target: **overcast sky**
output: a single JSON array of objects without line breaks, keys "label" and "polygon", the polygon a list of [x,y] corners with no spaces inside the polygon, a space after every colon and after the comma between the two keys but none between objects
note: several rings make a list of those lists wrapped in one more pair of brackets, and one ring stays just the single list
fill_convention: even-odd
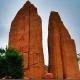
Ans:
[{"label": "overcast sky", "polygon": [[[77,53],[80,53],[80,0],[29,0],[37,7],[39,15],[41,16],[43,23],[42,21],[43,37],[43,44],[45,59],[45,63],[48,64],[48,58],[47,60],[48,54],[47,46],[47,42],[48,26],[48,22],[49,16],[51,11],[58,11],[64,24],[68,30],[71,35],[71,37],[75,40]],[[0,47],[5,48],[6,46],[7,44],[8,46],[8,38],[10,26],[12,21],[16,14],[23,5],[27,0],[0,0]]]}]

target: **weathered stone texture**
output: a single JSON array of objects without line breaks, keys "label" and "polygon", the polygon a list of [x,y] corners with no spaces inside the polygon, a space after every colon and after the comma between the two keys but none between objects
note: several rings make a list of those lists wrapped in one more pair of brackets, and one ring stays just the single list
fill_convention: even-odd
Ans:
[{"label": "weathered stone texture", "polygon": [[44,76],[44,66],[45,68],[44,63],[43,51],[42,44],[42,24],[40,16],[37,13],[37,8],[32,4],[28,1],[28,3],[27,1],[25,5],[24,3],[24,5],[17,14],[13,21],[12,22],[10,31],[9,36],[9,48],[13,48],[17,49],[23,56],[24,58],[24,62],[25,74],[24,72],[25,77],[38,78],[40,78]]},{"label": "weathered stone texture", "polygon": [[45,80],[49,80],[53,79],[53,74],[51,73],[46,73],[45,76]]},{"label": "weathered stone texture", "polygon": [[60,45],[61,47],[60,42],[60,35],[59,28],[55,26],[58,26],[58,23],[56,23],[57,18],[56,20],[56,15],[53,15],[53,13],[51,13],[49,21],[48,35],[48,42],[49,56],[49,72],[52,73],[53,73],[54,80],[55,79],[63,79],[63,70],[62,63],[61,54],[61,50]]},{"label": "weathered stone texture", "polygon": [[72,79],[77,79],[77,75],[79,70],[78,66],[77,57],[75,45],[73,38],[72,40],[71,38],[68,31],[67,30],[63,24],[58,13],[56,12],[51,12],[50,18],[49,21],[49,27],[48,32],[49,30],[48,37],[48,45],[49,49],[48,47],[49,51],[49,72],[53,73],[54,78],[57,79],[61,78]]}]

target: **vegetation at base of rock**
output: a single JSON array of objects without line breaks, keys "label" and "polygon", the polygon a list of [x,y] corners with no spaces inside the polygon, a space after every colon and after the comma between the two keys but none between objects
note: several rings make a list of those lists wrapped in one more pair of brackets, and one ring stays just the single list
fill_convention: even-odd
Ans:
[{"label": "vegetation at base of rock", "polygon": [[80,62],[80,52],[78,55],[77,53],[77,58],[79,64]]},{"label": "vegetation at base of rock", "polygon": [[9,78],[9,77],[13,79],[19,79],[23,78],[24,69],[23,66],[23,58],[22,54],[21,56],[19,52],[13,49],[9,49],[5,48],[7,49],[0,49],[0,78],[2,79],[4,77]]}]

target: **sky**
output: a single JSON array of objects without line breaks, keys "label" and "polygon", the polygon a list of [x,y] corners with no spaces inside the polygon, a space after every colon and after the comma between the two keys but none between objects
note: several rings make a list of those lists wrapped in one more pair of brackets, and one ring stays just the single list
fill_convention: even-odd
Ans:
[{"label": "sky", "polygon": [[[55,11],[59,13],[63,22],[65,26],[68,30],[72,38],[73,39],[75,40],[76,48],[77,53],[80,53],[80,21],[79,23],[80,19],[80,0],[30,0],[30,2],[36,6],[38,10],[38,14],[41,16],[42,20],[42,24],[43,38],[43,47],[44,53],[45,63],[47,66],[48,62],[48,53],[47,44],[48,28],[48,22],[50,14],[51,11]],[[16,14],[25,3],[28,0],[0,0],[0,46],[1,48],[5,48],[8,44],[9,32],[12,20],[13,20]]]}]

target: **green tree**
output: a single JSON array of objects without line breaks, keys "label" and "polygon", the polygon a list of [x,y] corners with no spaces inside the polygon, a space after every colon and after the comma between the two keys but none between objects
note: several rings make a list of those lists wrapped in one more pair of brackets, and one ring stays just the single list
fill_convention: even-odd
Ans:
[{"label": "green tree", "polygon": [[80,63],[80,53],[78,55],[77,53],[77,58],[79,65]]},{"label": "green tree", "polygon": [[[23,78],[24,68],[23,68],[23,58],[22,55],[20,55],[20,53],[17,51],[13,49],[7,49],[3,53],[1,53],[3,49],[2,49],[0,53],[3,54],[4,53],[5,54],[0,56],[0,76],[1,78],[6,76],[8,78],[9,77],[13,78],[13,79],[20,79]],[[5,53],[4,53],[5,52]]]},{"label": "green tree", "polygon": [[5,52],[5,50],[1,48],[0,49],[0,56],[2,56]]}]

